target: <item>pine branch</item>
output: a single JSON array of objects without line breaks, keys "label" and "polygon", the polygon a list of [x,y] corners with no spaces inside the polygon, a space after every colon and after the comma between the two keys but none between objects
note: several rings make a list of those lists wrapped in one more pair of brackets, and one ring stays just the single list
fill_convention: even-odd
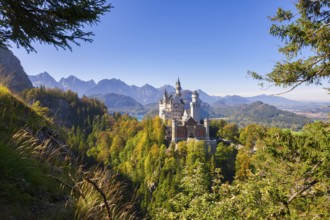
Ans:
[{"label": "pine branch", "polygon": [[282,95],[288,93],[292,91],[296,88],[308,80],[304,80],[302,81],[301,81],[294,86],[292,87],[288,90],[287,91],[275,94],[276,95]]}]

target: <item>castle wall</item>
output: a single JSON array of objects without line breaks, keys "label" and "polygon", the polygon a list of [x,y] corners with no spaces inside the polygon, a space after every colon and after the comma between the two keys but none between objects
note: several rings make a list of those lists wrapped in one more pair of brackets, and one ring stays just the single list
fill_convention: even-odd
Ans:
[{"label": "castle wall", "polygon": [[187,131],[185,126],[178,126],[177,131],[177,141],[184,140],[188,139],[187,138]]},{"label": "castle wall", "polygon": [[202,125],[197,125],[195,131],[196,129],[195,134],[195,138],[200,139],[205,139],[206,131],[205,127]]}]

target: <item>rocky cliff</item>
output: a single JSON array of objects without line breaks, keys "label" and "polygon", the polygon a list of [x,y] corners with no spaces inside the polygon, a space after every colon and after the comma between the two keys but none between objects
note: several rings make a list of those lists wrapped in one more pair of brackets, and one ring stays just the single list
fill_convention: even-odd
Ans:
[{"label": "rocky cliff", "polygon": [[3,84],[8,87],[11,91],[15,92],[19,92],[29,88],[32,88],[33,86],[27,75],[24,70],[18,58],[9,50],[5,48],[0,48],[0,83]]}]

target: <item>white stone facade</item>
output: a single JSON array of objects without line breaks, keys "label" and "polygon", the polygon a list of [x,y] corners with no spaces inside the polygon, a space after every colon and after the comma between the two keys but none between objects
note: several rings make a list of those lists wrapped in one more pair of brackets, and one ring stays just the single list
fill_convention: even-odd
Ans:
[{"label": "white stone facade", "polygon": [[184,101],[182,97],[181,86],[179,79],[176,83],[176,91],[174,95],[169,95],[165,89],[163,98],[159,102],[159,117],[163,119],[164,123],[171,121],[172,125],[171,127],[168,127],[169,131],[168,134],[171,134],[171,137],[167,137],[173,142],[176,142],[180,140],[185,140],[188,138],[195,138],[207,140],[209,139],[208,125],[208,119],[204,120],[204,124],[201,124],[200,116],[200,112],[201,102],[199,98],[199,94],[195,90],[192,94],[192,102],[190,102],[189,108],[185,109],[185,105]]},{"label": "white stone facade", "polygon": [[159,117],[163,119],[163,121],[173,120],[173,119],[177,121],[178,122],[184,121],[190,117],[192,117],[199,125],[200,121],[200,109],[201,103],[199,99],[199,95],[195,90],[192,94],[192,101],[190,104],[190,109],[185,109],[185,104],[181,96],[182,96],[181,89],[181,85],[179,79],[176,83],[176,93],[173,95],[169,95],[166,90],[165,90],[163,98],[159,101]]}]

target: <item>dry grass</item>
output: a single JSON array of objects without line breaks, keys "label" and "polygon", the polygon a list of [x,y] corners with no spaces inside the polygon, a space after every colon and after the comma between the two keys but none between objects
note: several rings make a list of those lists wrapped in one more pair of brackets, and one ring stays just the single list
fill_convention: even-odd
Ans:
[{"label": "dry grass", "polygon": [[[133,203],[127,200],[127,195],[125,194],[126,188],[125,184],[118,181],[117,174],[107,169],[96,166],[86,170],[79,166],[79,160],[75,158],[69,150],[67,146],[63,145],[52,136],[41,140],[34,135],[27,129],[21,129],[12,137],[12,143],[16,148],[22,157],[28,157],[33,158],[50,167],[55,168],[61,172],[61,174],[48,176],[61,183],[62,187],[70,190],[71,195],[67,205],[75,208],[75,219],[136,219],[138,218],[134,208]],[[64,176],[69,177],[64,179]]]},{"label": "dry grass", "polygon": [[111,171],[102,169],[98,167],[94,167],[89,171],[84,173],[83,180],[77,183],[75,187],[78,187],[80,192],[84,193],[84,197],[80,196],[77,200],[77,207],[75,215],[76,219],[135,219],[137,218],[133,205],[129,202],[125,202],[125,190],[126,186],[121,183],[117,181],[117,174]]}]

